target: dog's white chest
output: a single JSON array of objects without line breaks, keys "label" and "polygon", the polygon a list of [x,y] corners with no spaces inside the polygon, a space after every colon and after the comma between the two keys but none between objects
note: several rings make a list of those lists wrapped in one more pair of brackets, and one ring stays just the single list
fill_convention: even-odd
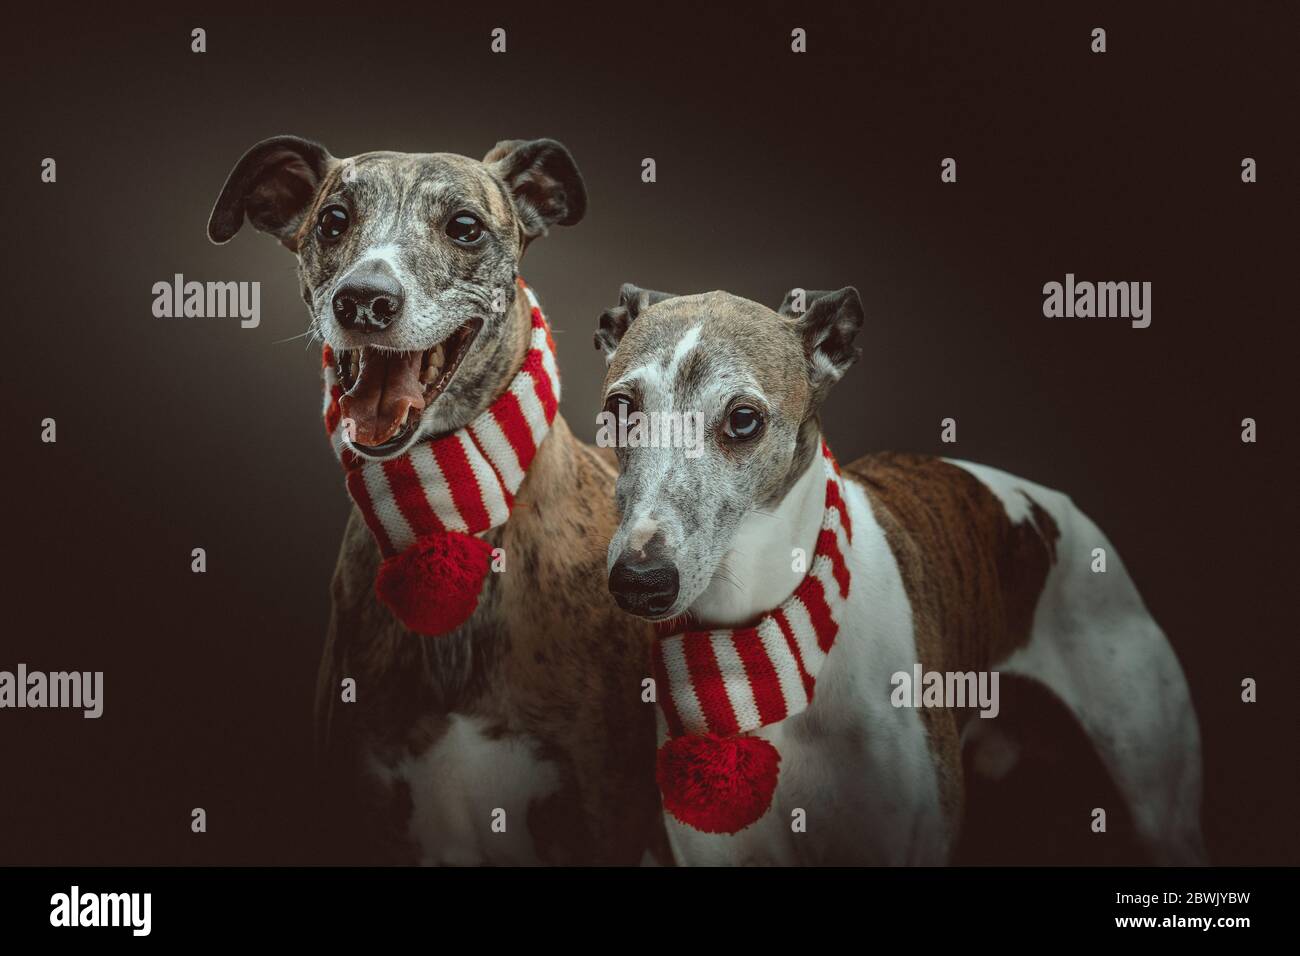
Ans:
[{"label": "dog's white chest", "polygon": [[390,767],[371,766],[382,781],[394,787],[404,783],[409,789],[411,808],[406,834],[418,850],[420,863],[427,865],[537,864],[541,862],[528,823],[529,806],[555,792],[561,786],[557,765],[538,757],[538,744],[523,734],[495,737],[487,734],[485,720],[453,714],[447,731],[424,752]]},{"label": "dog's white chest", "polygon": [[[787,865],[944,863],[948,848],[926,741],[914,713],[888,712],[861,704],[870,694],[853,679],[849,661],[831,659],[826,666],[839,665],[825,680],[841,684],[836,693],[824,693],[819,680],[819,699],[805,712],[755,732],[775,745],[782,758],[778,785],[769,811],[756,823],[735,835],[706,835],[665,816],[669,837],[677,862],[689,865]],[[845,704],[858,702],[862,716],[853,715]]]},{"label": "dog's white chest", "polygon": [[[852,593],[840,624],[840,633],[818,677],[814,702],[803,712],[754,732],[774,744],[781,757],[778,785],[770,810],[756,823],[734,835],[703,834],[666,815],[668,834],[676,860],[687,865],[943,863],[948,853],[947,826],[940,809],[937,780],[925,730],[915,710],[898,710],[889,704],[890,675],[916,661],[911,609],[893,555],[859,488],[850,485],[846,495],[854,529],[854,548],[845,556],[853,575]],[[659,725],[661,743],[667,730],[661,714]]]}]

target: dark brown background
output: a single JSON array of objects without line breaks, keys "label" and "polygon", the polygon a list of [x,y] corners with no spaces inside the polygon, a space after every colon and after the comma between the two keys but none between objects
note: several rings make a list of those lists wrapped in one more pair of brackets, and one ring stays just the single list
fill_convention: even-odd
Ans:
[{"label": "dark brown background", "polygon": [[[482,154],[501,138],[554,136],[572,148],[590,188],[588,220],[535,245],[524,266],[558,332],[568,419],[590,437],[602,367],[589,333],[623,280],[680,292],[723,288],[775,306],[789,287],[859,287],[868,310],[864,360],[834,392],[825,423],[841,459],[884,447],[942,453],[986,462],[1068,492],[1111,536],[1187,669],[1203,726],[1207,774],[1206,833],[1216,862],[1297,862],[1293,456],[1295,277],[1294,16],[1281,3],[1223,6],[1057,4],[961,14],[916,7],[839,12],[747,4],[734,20],[693,8],[574,12],[556,5],[419,19],[61,19],[12,27],[8,38],[5,409],[12,439],[4,489],[9,511],[0,666],[106,671],[105,717],[91,722],[69,712],[0,711],[0,863],[285,863],[347,860],[347,836],[326,812],[310,768],[310,705],[346,498],[319,421],[318,353],[292,337],[307,328],[290,254],[251,231],[216,249],[203,236],[208,210],[231,165],[254,140],[286,131],[318,139],[339,156],[376,148]],[[1112,799],[1066,727],[1045,713],[1036,725],[1050,753],[1016,785],[979,793],[966,861],[1102,862],[1129,859],[1120,829],[1107,841],[1079,831],[1078,814]],[[1070,272],[1092,280],[1151,280],[1154,324],[1043,319],[1041,286]],[[261,281],[263,322],[153,319],[151,286],[179,271],[188,279]],[[487,52],[491,27],[509,29],[508,55]],[[808,55],[787,52],[793,25],[809,30]],[[958,419],[960,444],[940,445],[939,420]],[[1242,677],[1260,680],[1260,703],[1239,703]],[[1089,53],[1091,27],[1108,28],[1109,53]],[[959,184],[939,183],[943,156],[959,159]],[[1258,159],[1260,183],[1240,183],[1241,157]],[[1259,420],[1259,444],[1238,441],[1243,416]],[[209,834],[190,834],[193,806],[208,809]],[[208,53],[189,53],[191,27],[208,29]],[[39,443],[43,417],[58,419],[58,444]],[[58,159],[58,184],[38,181],[44,156]],[[208,549],[208,574],[189,573],[194,546]],[[640,160],[657,159],[659,183],[640,183]]]}]

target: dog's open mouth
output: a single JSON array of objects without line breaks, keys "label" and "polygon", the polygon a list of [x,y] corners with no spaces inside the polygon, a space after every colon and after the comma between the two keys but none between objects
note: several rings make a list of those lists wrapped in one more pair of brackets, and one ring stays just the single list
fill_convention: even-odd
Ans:
[{"label": "dog's open mouth", "polygon": [[422,414],[448,386],[481,326],[481,321],[474,320],[459,327],[438,345],[422,351],[392,351],[370,346],[349,350],[335,349],[336,372],[345,391],[340,402],[342,417],[353,422],[352,442],[362,452],[380,455],[400,449],[416,430]]}]

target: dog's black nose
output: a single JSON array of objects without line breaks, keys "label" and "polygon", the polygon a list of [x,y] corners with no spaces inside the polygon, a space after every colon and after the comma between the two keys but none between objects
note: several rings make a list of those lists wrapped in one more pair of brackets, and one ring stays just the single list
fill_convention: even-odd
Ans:
[{"label": "dog's black nose", "polygon": [[386,329],[399,315],[403,303],[402,286],[387,264],[381,261],[360,265],[342,281],[333,298],[333,308],[336,319],[344,329],[362,333],[377,332]]},{"label": "dog's black nose", "polygon": [[626,611],[642,616],[658,616],[666,613],[676,600],[679,589],[679,574],[674,564],[650,552],[625,552],[613,565],[609,578],[609,588],[619,606]]}]

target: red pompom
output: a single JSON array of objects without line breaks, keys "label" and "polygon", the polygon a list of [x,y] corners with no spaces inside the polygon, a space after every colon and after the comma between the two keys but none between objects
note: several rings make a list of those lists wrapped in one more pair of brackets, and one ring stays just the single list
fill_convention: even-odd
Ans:
[{"label": "red pompom", "polygon": [[705,833],[735,833],[757,821],[769,808],[776,788],[780,755],[771,743],[761,738],[747,736],[725,737],[708,734],[683,736],[667,741],[658,751],[657,778],[665,808],[679,821]]},{"label": "red pompom", "polygon": [[376,593],[410,630],[430,636],[444,634],[456,628],[472,615],[490,565],[492,547],[480,538],[457,532],[446,532],[426,536],[404,551],[383,561],[375,582]]}]

